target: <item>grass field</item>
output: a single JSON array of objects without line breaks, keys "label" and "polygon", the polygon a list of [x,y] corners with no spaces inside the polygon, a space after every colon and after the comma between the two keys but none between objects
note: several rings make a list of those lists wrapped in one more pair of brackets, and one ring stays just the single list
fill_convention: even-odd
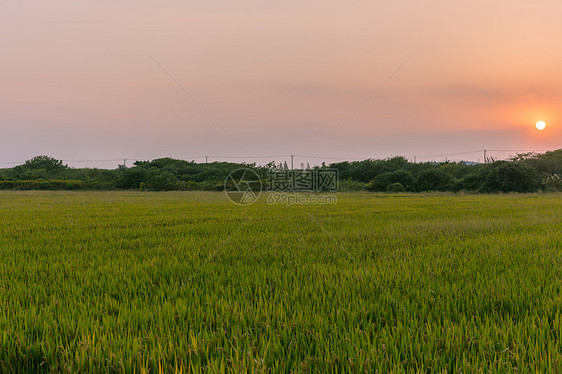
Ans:
[{"label": "grass field", "polygon": [[60,192],[0,192],[0,372],[70,371],[149,372],[165,371],[378,372],[562,371],[561,319],[562,301],[562,195],[434,195],[340,194],[336,205],[271,206],[262,200],[250,206],[235,206],[222,193]]}]

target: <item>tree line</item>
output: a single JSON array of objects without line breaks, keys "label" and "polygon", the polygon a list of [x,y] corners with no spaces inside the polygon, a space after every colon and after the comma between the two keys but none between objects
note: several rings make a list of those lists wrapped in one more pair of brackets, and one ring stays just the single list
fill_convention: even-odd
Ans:
[{"label": "tree line", "polygon": [[[387,191],[391,192],[460,191],[488,193],[503,192],[562,191],[562,149],[541,154],[533,153],[520,154],[506,161],[489,160],[485,163],[457,162],[435,162],[413,163],[400,156],[383,159],[370,159],[359,161],[324,164],[314,168],[329,168],[338,170],[340,191]],[[115,169],[73,168],[66,165],[60,160],[47,156],[38,156],[12,168],[0,169],[0,189],[31,190],[142,190],[151,191],[194,190],[217,191],[224,189],[224,181],[231,172],[242,167],[254,170],[267,185],[268,173],[272,170],[286,169],[288,165],[271,162],[263,167],[255,164],[222,162],[200,163],[170,158],[162,158],[149,161],[136,161],[132,167],[121,166]]]}]

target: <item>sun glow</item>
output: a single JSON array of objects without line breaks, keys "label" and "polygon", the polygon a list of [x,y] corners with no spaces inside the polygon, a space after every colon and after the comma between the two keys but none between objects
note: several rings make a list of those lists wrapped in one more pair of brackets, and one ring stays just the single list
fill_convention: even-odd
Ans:
[{"label": "sun glow", "polygon": [[544,130],[546,126],[545,122],[543,121],[538,121],[536,124],[536,128],[539,130]]}]

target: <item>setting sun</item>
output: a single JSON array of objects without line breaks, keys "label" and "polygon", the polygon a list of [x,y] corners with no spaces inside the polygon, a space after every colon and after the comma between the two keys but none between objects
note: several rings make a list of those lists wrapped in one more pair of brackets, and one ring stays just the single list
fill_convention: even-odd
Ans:
[{"label": "setting sun", "polygon": [[539,130],[544,130],[546,126],[545,122],[543,121],[538,121],[536,124],[536,128]]}]

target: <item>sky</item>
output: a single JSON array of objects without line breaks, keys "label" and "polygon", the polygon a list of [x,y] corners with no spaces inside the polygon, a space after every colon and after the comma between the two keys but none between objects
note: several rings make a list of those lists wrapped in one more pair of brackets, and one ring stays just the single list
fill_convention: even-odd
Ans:
[{"label": "sky", "polygon": [[[297,154],[297,163],[405,156],[417,160],[482,160],[484,148],[490,157],[503,158],[521,151],[542,151],[562,148],[562,35],[560,27],[561,2],[556,0],[418,1],[267,1],[103,0],[1,1],[0,7],[0,167],[8,167],[37,155],[50,155],[70,165],[111,168],[126,160],[166,157],[204,161],[203,155],[213,156],[208,160],[263,162],[287,160],[282,155]],[[547,128],[541,132],[534,127],[538,120],[546,121]]]}]

